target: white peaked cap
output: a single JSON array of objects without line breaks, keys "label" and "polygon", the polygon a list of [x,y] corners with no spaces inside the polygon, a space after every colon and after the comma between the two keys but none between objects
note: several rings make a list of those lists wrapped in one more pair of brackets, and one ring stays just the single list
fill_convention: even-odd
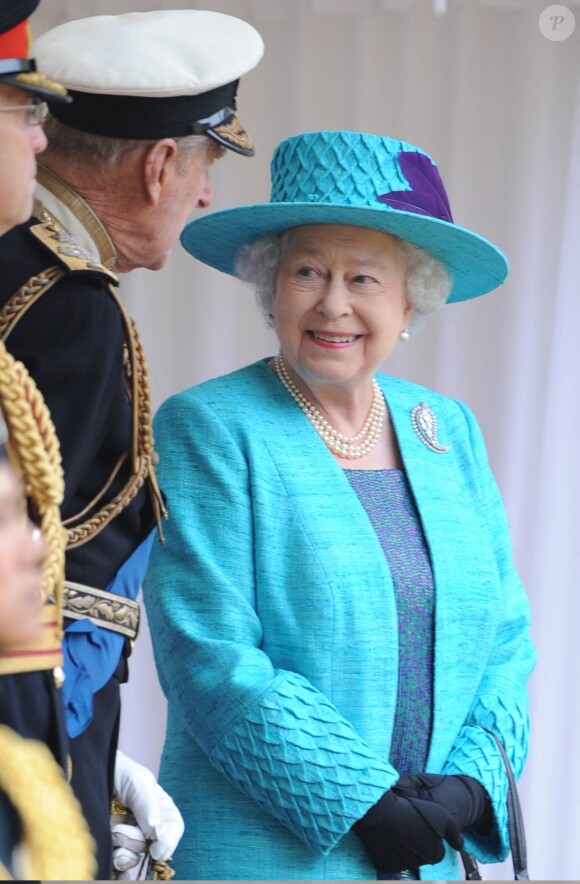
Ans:
[{"label": "white peaked cap", "polygon": [[121,138],[151,138],[192,134],[207,134],[239,153],[253,154],[253,144],[235,115],[238,79],[258,64],[264,52],[263,42],[257,31],[245,21],[222,13],[199,10],[161,10],[157,11],[91,17],[67,22],[41,35],[35,42],[35,53],[39,66],[68,89],[74,100],[62,114],[60,108],[50,108],[61,122],[84,131]]}]

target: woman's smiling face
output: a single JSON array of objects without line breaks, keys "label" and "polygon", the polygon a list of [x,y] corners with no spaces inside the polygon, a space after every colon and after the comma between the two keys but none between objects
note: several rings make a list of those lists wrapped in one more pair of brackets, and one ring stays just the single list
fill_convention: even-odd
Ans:
[{"label": "woman's smiling face", "polygon": [[273,304],[274,323],[286,363],[307,383],[328,383],[353,387],[365,385],[392,350],[400,333],[410,322],[412,309],[408,303],[400,248],[396,239],[388,234],[367,228],[338,225],[306,225],[291,231],[279,268]]}]

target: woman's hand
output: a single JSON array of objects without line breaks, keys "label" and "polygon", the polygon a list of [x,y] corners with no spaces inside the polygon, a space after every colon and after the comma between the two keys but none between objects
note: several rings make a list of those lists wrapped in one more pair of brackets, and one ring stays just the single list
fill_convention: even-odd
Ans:
[{"label": "woman's hand", "polygon": [[400,797],[418,799],[437,803],[453,817],[460,831],[476,826],[480,830],[490,825],[492,818],[491,802],[488,794],[481,784],[470,776],[458,775],[415,774],[416,775],[402,775],[393,788],[394,793]]},{"label": "woman's hand", "polygon": [[414,797],[406,797],[396,794],[392,788],[354,825],[354,829],[363,842],[372,859],[378,874],[386,873],[390,874],[438,862],[444,858],[446,841],[458,851],[463,845],[463,838],[454,819],[440,804]]}]

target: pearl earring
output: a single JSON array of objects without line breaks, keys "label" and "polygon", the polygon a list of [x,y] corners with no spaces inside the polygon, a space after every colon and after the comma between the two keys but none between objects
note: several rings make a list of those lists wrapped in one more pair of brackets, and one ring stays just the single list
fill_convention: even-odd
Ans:
[{"label": "pearl earring", "polygon": [[402,342],[406,342],[410,339],[410,334],[408,328],[404,328],[399,334],[399,340]]}]

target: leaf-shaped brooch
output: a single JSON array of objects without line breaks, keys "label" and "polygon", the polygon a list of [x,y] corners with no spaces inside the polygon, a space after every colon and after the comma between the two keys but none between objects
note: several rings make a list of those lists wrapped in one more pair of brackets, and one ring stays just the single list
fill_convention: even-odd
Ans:
[{"label": "leaf-shaped brooch", "polygon": [[411,410],[411,419],[412,425],[419,438],[427,448],[436,453],[446,453],[452,447],[440,444],[437,438],[437,419],[435,414],[425,402],[422,402]]}]

